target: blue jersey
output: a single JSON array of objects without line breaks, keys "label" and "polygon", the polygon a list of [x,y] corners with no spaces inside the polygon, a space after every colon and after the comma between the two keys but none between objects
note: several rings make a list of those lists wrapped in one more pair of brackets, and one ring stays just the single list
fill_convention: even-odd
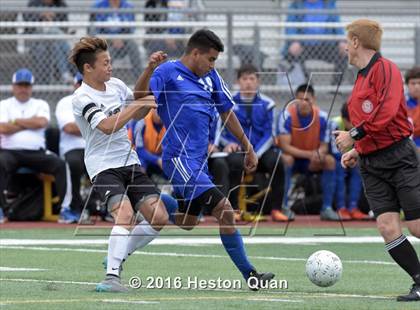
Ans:
[{"label": "blue jersey", "polygon": [[234,103],[233,99],[225,83],[217,71],[213,69],[209,73],[202,77],[196,75],[179,60],[174,61],[169,61],[159,66],[154,72],[150,81],[150,89],[156,99],[158,106],[158,113],[164,124],[167,131],[162,143],[163,149],[163,159],[170,159],[176,157],[183,157],[202,160],[206,158],[210,129],[216,117],[215,108],[219,114],[229,111],[233,107]]},{"label": "blue jersey", "polygon": [[[234,111],[246,135],[253,146],[258,157],[260,157],[273,145],[273,109],[275,106],[275,102],[270,98],[262,94],[257,94],[253,99],[252,103],[248,104],[242,101],[239,93],[233,97],[236,104],[234,108]],[[225,144],[232,142],[239,143],[237,139],[225,128],[222,133],[222,139]]]}]

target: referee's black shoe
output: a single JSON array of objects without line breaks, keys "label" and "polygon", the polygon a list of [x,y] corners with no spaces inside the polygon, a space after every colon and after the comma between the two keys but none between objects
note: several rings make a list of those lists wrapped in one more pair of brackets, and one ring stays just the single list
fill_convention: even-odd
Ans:
[{"label": "referee's black shoe", "polygon": [[258,273],[258,272],[254,270],[252,271],[251,271],[247,280],[247,284],[250,290],[257,291],[261,288],[269,288],[270,281],[276,276],[274,274],[269,272],[265,273]]},{"label": "referee's black shoe", "polygon": [[402,295],[397,297],[397,301],[403,302],[416,301],[420,301],[420,285],[418,284],[413,284],[411,289],[409,293],[406,295]]}]

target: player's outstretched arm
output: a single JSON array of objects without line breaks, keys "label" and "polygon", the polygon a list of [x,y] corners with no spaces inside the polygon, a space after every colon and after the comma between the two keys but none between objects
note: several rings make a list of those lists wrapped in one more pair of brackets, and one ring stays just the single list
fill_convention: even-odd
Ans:
[{"label": "player's outstretched arm", "polygon": [[164,62],[167,58],[167,54],[161,51],[159,51],[152,54],[149,59],[149,62],[143,73],[141,74],[136,83],[134,91],[134,98],[139,99],[149,95],[150,91],[149,90],[149,82],[152,75],[157,66]]},{"label": "player's outstretched arm", "polygon": [[255,153],[252,145],[245,134],[241,125],[235,114],[232,110],[228,111],[220,114],[222,120],[228,129],[236,138],[241,144],[242,148],[245,152],[245,169],[247,173],[255,171],[258,163],[258,159]]},{"label": "player's outstretched arm", "polygon": [[105,134],[109,135],[119,130],[124,126],[133,118],[138,115],[146,114],[153,108],[157,108],[154,96],[147,96],[147,97],[131,102],[125,109],[118,113],[104,119],[98,124],[97,128],[101,130]]}]

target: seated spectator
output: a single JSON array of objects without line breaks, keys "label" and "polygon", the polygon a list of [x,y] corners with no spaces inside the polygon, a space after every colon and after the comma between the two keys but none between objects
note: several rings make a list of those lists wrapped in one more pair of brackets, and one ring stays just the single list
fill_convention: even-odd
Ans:
[{"label": "seated spectator", "polygon": [[[110,40],[109,49],[111,57],[116,58],[122,58],[128,55],[132,68],[132,72],[135,78],[137,78],[141,72],[141,59],[139,49],[137,44],[134,40],[122,39],[116,39],[118,38]],[[135,15],[132,13],[114,11],[116,12],[104,13],[95,13],[90,16],[90,21],[109,22],[111,26],[115,22],[135,22]],[[126,9],[133,8],[133,5],[126,0],[100,0],[95,3],[93,7],[99,9],[107,8],[120,9],[118,8]],[[93,29],[92,35],[103,34],[112,34],[116,35],[121,34],[127,34],[134,33],[136,27],[106,27]]]},{"label": "seated spectator", "polygon": [[[358,207],[360,197],[362,188],[362,182],[359,169],[357,166],[353,168],[345,169],[341,166],[341,154],[336,145],[334,137],[330,137],[331,152],[335,158],[336,164],[335,193],[335,199],[337,210],[341,220],[365,220],[370,219],[368,215],[361,212]],[[344,103],[341,109],[341,116],[335,117],[330,123],[330,132],[337,130],[349,131],[353,127],[350,121],[346,102]],[[348,177],[348,186],[346,186],[346,174]]]},{"label": "seated spectator", "polygon": [[[145,9],[158,9],[169,10],[168,14],[160,12],[156,13],[145,13],[144,20],[148,22],[161,22],[163,21],[176,22],[188,20],[188,15],[179,11],[192,7],[191,1],[187,0],[147,0],[145,4]],[[184,40],[178,40],[170,38],[165,39],[157,39],[159,40],[151,39],[145,40],[144,46],[149,55],[156,51],[161,50],[168,54],[168,58],[179,58],[183,53],[185,46]],[[146,34],[182,34],[186,33],[186,28],[174,28],[152,27],[146,29]]]},{"label": "seated spectator", "polygon": [[[29,52],[32,59],[32,66],[37,77],[38,83],[45,84],[49,84],[55,81],[66,83],[71,83],[72,79],[71,66],[67,60],[67,57],[70,51],[70,45],[64,40],[37,40],[28,40]],[[65,8],[67,6],[64,0],[30,0],[27,7],[34,8],[44,7],[46,11],[40,12],[23,13],[23,17],[25,21],[47,22],[54,21],[68,21],[67,13],[56,13],[48,10],[48,8]],[[36,27],[25,29],[25,33],[34,34],[38,38],[40,34],[66,34],[69,29],[62,27]],[[58,69],[59,78],[55,78],[55,70]]]},{"label": "seated spectator", "polygon": [[[71,197],[72,197],[70,206],[71,210],[67,215],[68,218],[73,217],[77,220],[82,212],[85,205],[81,196],[80,191],[81,177],[86,174],[86,170],[84,162],[84,155],[85,141],[82,137],[79,129],[75,122],[75,119],[73,113],[72,101],[73,95],[69,95],[61,99],[57,104],[55,113],[58,126],[60,130],[60,155],[64,158],[68,165],[70,170],[71,188]],[[79,72],[74,79],[74,89],[77,89],[81,85],[83,78]]]},{"label": "seated spectator", "polygon": [[[347,67],[347,59],[345,49],[346,45],[344,41],[326,40],[298,40],[295,39],[287,41],[283,53],[286,60],[294,66],[302,66],[307,79],[310,73],[305,70],[304,62],[309,59],[318,59],[335,64],[335,71],[340,73],[345,71]],[[336,14],[322,14],[315,12],[314,13],[298,14],[290,14],[287,18],[287,22],[302,22],[309,23],[314,22],[319,23],[336,22],[340,22],[340,17]],[[290,27],[286,28],[286,35],[340,35],[344,34],[343,28],[330,28],[315,26],[313,27]],[[332,10],[336,9],[336,0],[298,0],[292,2],[289,9],[296,10]],[[336,84],[339,80],[339,73],[333,77]]]},{"label": "seated spectator", "polygon": [[409,117],[410,117],[413,123],[414,127],[413,139],[420,152],[420,67],[414,67],[406,73],[405,80],[408,89],[408,93],[406,97],[407,104],[408,108]]},{"label": "seated spectator", "polygon": [[[282,111],[279,116],[278,135],[278,139],[279,145],[283,152],[282,159],[286,167],[286,188],[285,193],[289,192],[290,185],[293,171],[306,174],[310,172],[317,172],[322,171],[323,204],[320,215],[322,220],[336,221],[340,219],[337,214],[332,208],[333,198],[334,192],[333,192],[335,177],[335,161],[332,155],[329,154],[328,146],[329,138],[327,132],[327,114],[316,105],[315,91],[311,85],[303,84],[298,87],[295,94],[296,98],[289,106],[287,110]],[[286,208],[291,208],[288,204],[288,198],[286,193],[284,204]]]},{"label": "seated spectator", "polygon": [[[272,178],[271,187],[271,191],[266,201],[267,205],[267,209],[271,210],[272,217],[274,221],[287,221],[290,219],[281,212],[283,199],[284,187],[284,167],[279,157],[280,155],[279,150],[273,146],[273,109],[275,105],[274,101],[270,98],[258,92],[259,84],[259,76],[255,67],[249,64],[241,67],[238,71],[237,76],[240,90],[233,98],[236,104],[233,109],[244,130],[245,133],[252,144],[259,159],[256,171],[270,174]],[[241,152],[240,143],[227,131],[223,131],[223,137],[224,147],[223,151],[229,153]],[[228,166],[238,166],[243,164],[243,156],[231,156],[228,161],[237,161]]]},{"label": "seated spectator", "polygon": [[162,168],[162,148],[161,143],[166,131],[160,118],[156,110],[151,110],[145,118],[138,121],[133,120],[128,124],[129,130],[132,134],[132,140],[140,160],[142,168],[144,168],[148,175],[156,174],[164,176]]},{"label": "seated spectator", "polygon": [[[19,168],[23,167],[28,168],[36,172],[50,174],[55,177],[55,183],[56,191],[60,199],[59,202],[61,205],[66,193],[66,169],[65,162],[55,154],[47,150],[45,146],[45,129],[48,125],[50,118],[49,104],[43,100],[32,98],[32,86],[34,82],[34,78],[31,72],[27,69],[20,69],[13,75],[12,86],[13,97],[0,101],[0,140],[1,144],[0,151],[0,192],[1,200],[4,201],[3,193],[7,188],[11,178]],[[69,206],[62,205],[61,216],[69,210]],[[64,222],[66,218],[61,217]]]},{"label": "seated spectator", "polygon": [[[228,198],[232,206],[236,211],[238,208],[238,187],[241,181],[243,170],[243,155],[235,152],[224,152],[221,143],[221,139],[222,121],[218,113],[215,108],[214,118],[210,130],[208,150],[208,166],[210,174],[213,178],[213,182],[224,195]],[[240,220],[239,215],[236,220]],[[208,211],[209,215],[211,213],[209,209]]]}]

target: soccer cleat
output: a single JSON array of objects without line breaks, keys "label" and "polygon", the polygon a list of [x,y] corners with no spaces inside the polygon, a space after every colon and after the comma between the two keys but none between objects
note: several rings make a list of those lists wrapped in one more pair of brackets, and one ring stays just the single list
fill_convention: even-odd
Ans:
[{"label": "soccer cleat", "polygon": [[290,221],[294,221],[295,219],[295,212],[290,209],[292,208],[282,208],[282,213],[287,217],[288,217],[289,222]]},{"label": "soccer cleat", "polygon": [[326,208],[320,212],[320,216],[321,220],[328,221],[340,221],[340,219],[337,213],[330,207]]},{"label": "soccer cleat", "polygon": [[352,218],[349,212],[346,208],[340,208],[337,213],[338,213],[339,216],[342,221],[347,221],[352,220]]},{"label": "soccer cleat", "polygon": [[58,223],[62,223],[66,224],[77,223],[79,219],[79,216],[73,212],[70,208],[64,207],[66,208],[62,208],[59,215]]},{"label": "soccer cleat", "polygon": [[269,272],[265,273],[258,273],[258,272],[254,270],[252,271],[251,271],[247,280],[247,284],[250,290],[257,291],[261,288],[267,288],[269,287],[269,283],[275,276],[274,274]]},{"label": "soccer cleat", "polygon": [[128,288],[121,284],[121,281],[119,277],[108,275],[101,283],[97,284],[96,288],[96,292],[128,292]]},{"label": "soccer cleat", "polygon": [[2,224],[6,222],[7,220],[7,219],[4,215],[3,209],[0,207],[0,224]]},{"label": "soccer cleat", "polygon": [[350,215],[352,219],[357,220],[369,220],[369,216],[366,214],[362,212],[357,208],[355,208],[350,211],[349,212]]},{"label": "soccer cleat", "polygon": [[397,301],[402,302],[416,301],[420,301],[420,285],[418,284],[413,284],[412,287],[407,295],[402,295],[397,297]]},{"label": "soccer cleat", "polygon": [[289,218],[280,211],[278,210],[272,210],[271,213],[272,220],[275,222],[285,222],[289,221]]}]

